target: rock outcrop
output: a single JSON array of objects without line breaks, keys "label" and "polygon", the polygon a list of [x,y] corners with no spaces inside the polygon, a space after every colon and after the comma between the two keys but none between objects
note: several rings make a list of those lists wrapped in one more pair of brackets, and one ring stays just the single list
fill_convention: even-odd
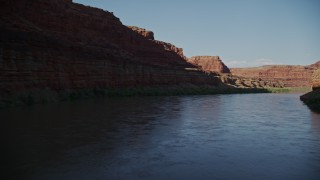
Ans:
[{"label": "rock outcrop", "polygon": [[315,70],[312,76],[312,88],[314,90],[301,96],[300,98],[311,110],[315,111],[320,112],[320,69],[316,70]]},{"label": "rock outcrop", "polygon": [[134,26],[126,26],[129,28],[141,35],[148,39],[153,40],[154,40],[154,33],[151,31],[146,30],[146,29]]},{"label": "rock outcrop", "polygon": [[248,68],[231,68],[231,72],[232,74],[240,77],[260,79],[264,81],[280,81],[284,83],[284,87],[311,87],[311,77],[314,71],[318,68],[319,68],[320,62],[307,66],[302,66],[280,65],[270,65],[258,67]]},{"label": "rock outcrop", "polygon": [[222,62],[219,56],[194,56],[190,58],[188,58],[188,62],[198,67],[204,71],[207,72],[211,72],[226,73],[230,73],[230,69]]},{"label": "rock outcrop", "polygon": [[195,66],[187,62],[182,50],[169,43],[155,40],[152,32],[141,28],[123,25],[120,20],[116,17],[111,12],[74,3],[70,0],[52,0],[48,1],[38,0],[27,1],[23,0],[2,1],[0,9],[0,25],[1,29],[0,42],[0,101],[8,101],[19,94],[27,92],[38,92],[38,90],[46,90],[55,91],[100,88],[147,87],[191,85],[202,86],[216,86],[221,82],[218,78],[199,71],[194,71]]}]

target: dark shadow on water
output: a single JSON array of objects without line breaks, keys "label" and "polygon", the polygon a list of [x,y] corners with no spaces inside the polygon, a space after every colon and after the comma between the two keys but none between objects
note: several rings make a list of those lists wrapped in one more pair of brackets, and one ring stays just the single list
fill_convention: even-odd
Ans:
[{"label": "dark shadow on water", "polygon": [[66,161],[72,156],[77,156],[77,154],[68,154],[73,148],[91,146],[79,153],[79,156],[108,152],[112,153],[114,148],[129,137],[131,142],[125,142],[124,143],[131,143],[142,133],[150,133],[154,128],[152,123],[157,117],[164,113],[175,119],[179,116],[179,98],[172,102],[178,104],[172,113],[172,109],[166,110],[168,99],[176,97],[161,97],[157,98],[139,97],[133,97],[131,98],[109,98],[89,100],[80,100],[76,102],[70,102],[40,105],[29,107],[24,107],[13,109],[8,109],[4,111],[0,111],[3,126],[2,126],[6,143],[5,149],[6,165],[6,171],[8,175],[15,178],[28,177],[34,173],[43,166],[50,166],[51,163],[62,161]]},{"label": "dark shadow on water", "polygon": [[311,115],[312,124],[312,128],[314,131],[319,137],[320,139],[320,113],[316,113],[312,112],[311,113],[310,117]]}]

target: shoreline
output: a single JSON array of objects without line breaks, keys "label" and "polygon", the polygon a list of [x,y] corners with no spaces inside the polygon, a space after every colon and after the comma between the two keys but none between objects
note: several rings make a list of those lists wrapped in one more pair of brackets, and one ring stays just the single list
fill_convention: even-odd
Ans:
[{"label": "shoreline", "polygon": [[44,104],[52,102],[69,101],[74,101],[80,99],[84,99],[98,97],[123,97],[146,96],[170,96],[193,95],[206,95],[229,94],[242,94],[265,93],[295,93],[308,92],[309,88],[245,88],[223,87],[215,87],[205,86],[201,87],[193,86],[171,86],[165,87],[147,87],[115,88],[97,88],[75,89],[60,90],[44,89],[31,90],[11,95],[4,96],[0,101],[0,109],[8,108],[12,108],[22,106],[28,106],[38,104]]}]

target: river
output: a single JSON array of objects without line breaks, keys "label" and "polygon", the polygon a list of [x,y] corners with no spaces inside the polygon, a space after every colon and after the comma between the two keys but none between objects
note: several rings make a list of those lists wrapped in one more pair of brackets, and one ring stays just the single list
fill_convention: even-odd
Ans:
[{"label": "river", "polygon": [[0,115],[5,139],[4,154],[6,165],[3,169],[7,173],[1,174],[12,179],[44,179],[48,180],[91,179],[185,179],[257,179],[261,180],[284,179],[301,179],[316,180],[320,179],[320,115],[309,110],[299,99],[299,94],[236,94],[228,95],[184,96],[152,97],[106,98],[74,101],[0,110]]}]

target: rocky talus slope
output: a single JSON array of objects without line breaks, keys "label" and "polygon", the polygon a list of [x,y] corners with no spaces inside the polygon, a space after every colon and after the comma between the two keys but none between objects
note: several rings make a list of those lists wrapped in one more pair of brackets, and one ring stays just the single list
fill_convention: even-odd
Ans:
[{"label": "rocky talus slope", "polygon": [[223,83],[223,84],[227,84],[227,85],[239,88],[284,88],[284,84],[282,81],[276,80],[264,80],[260,78],[247,78],[231,75],[233,74],[222,74],[221,73],[220,78]]}]

